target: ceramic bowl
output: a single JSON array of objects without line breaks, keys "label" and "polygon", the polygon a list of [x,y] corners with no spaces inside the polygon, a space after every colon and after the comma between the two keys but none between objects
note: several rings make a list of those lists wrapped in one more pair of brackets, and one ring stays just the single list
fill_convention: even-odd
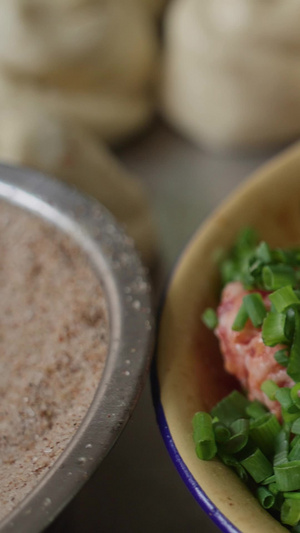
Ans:
[{"label": "ceramic bowl", "polygon": [[45,528],[74,496],[88,479],[106,455],[120,434],[133,410],[146,378],[150,363],[153,335],[153,322],[149,281],[131,240],[104,207],[92,199],[79,194],[76,190],[36,172],[19,168],[0,165],[0,199],[13,204],[46,221],[71,237],[87,257],[90,264],[102,285],[108,309],[109,329],[109,346],[104,370],[92,403],[74,436],[58,459],[30,493],[0,523],[0,533],[37,533]]},{"label": "ceramic bowl", "polygon": [[207,462],[198,460],[193,445],[191,421],[194,413],[200,410],[208,410],[238,384],[224,372],[217,342],[212,332],[206,329],[201,322],[201,314],[207,306],[216,306],[220,288],[218,270],[216,263],[216,252],[221,248],[226,250],[232,245],[240,229],[246,226],[257,228],[261,237],[272,245],[286,246],[300,244],[300,144],[294,146],[261,169],[234,193],[199,229],[185,249],[174,270],[162,305],[154,373],[154,393],[158,420],[162,434],[170,454],[183,480],[199,503],[221,529],[226,532],[261,533],[288,531],[268,514],[234,473],[217,460]]}]

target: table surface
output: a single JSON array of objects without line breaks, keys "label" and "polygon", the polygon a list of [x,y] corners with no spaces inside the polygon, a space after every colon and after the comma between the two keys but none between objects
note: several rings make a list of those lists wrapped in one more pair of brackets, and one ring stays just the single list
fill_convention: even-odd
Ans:
[{"label": "table surface", "polygon": [[[168,455],[158,429],[152,404],[150,386],[148,382],[132,417],[118,441],[91,480],[49,529],[48,533],[70,532],[75,533],[93,533],[97,531],[115,533],[123,532],[138,533],[167,533],[200,532],[215,533],[219,530],[204,513],[186,488]],[[245,154],[214,153],[202,150],[182,138],[162,123],[158,123],[142,137],[118,152],[119,159],[145,184],[156,224],[161,251],[163,270],[167,276],[173,264],[194,231],[216,206],[254,170],[272,156],[274,152]]]}]

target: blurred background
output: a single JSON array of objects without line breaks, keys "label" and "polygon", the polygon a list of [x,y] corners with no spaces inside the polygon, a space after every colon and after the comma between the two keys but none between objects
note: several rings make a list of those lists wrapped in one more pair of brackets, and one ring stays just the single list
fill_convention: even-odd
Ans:
[{"label": "blurred background", "polygon": [[[297,2],[250,0],[170,0],[0,0],[0,160],[35,168],[55,176],[93,196],[109,208],[132,236],[151,275],[155,273],[154,292],[156,301],[178,255],[205,217],[258,166],[300,135],[300,35],[298,25],[300,6]],[[47,533],[72,532],[148,532],[217,531],[185,487],[169,458],[157,428],[149,381],[132,417],[115,446],[87,485],[51,526]]]}]

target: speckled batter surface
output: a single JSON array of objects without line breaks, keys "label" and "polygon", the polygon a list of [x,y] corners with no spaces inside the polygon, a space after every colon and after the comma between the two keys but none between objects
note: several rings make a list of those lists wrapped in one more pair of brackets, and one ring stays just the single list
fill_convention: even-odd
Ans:
[{"label": "speckled batter surface", "polygon": [[107,352],[108,334],[107,310],[100,283],[84,255],[73,240],[54,228],[22,210],[1,200],[0,205],[0,520],[17,505],[48,470],[64,449],[78,427],[91,402],[103,370]]}]

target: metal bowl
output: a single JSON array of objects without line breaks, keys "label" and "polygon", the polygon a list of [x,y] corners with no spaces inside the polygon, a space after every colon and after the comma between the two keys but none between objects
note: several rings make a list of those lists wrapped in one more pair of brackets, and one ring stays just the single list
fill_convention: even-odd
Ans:
[{"label": "metal bowl", "polygon": [[0,522],[0,533],[9,532],[35,533],[43,530],[75,495],[107,454],[124,427],[135,405],[145,380],[150,362],[153,334],[153,321],[150,299],[150,287],[145,273],[131,240],[117,224],[111,215],[97,202],[80,194],[74,189],[34,171],[0,165],[0,199],[16,205],[47,221],[69,235],[87,256],[102,285],[107,303],[109,319],[110,339],[106,365],[92,403],[78,429],[62,454],[38,484],[16,508]]}]

